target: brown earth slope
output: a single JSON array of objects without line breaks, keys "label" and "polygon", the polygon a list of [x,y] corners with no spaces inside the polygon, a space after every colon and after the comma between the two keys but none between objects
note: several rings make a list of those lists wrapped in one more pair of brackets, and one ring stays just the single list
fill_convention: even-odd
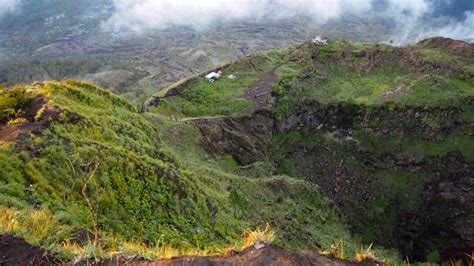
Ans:
[{"label": "brown earth slope", "polygon": [[120,258],[102,263],[102,265],[110,266],[115,265],[136,265],[159,266],[191,265],[202,266],[220,265],[224,266],[231,265],[254,266],[261,265],[335,265],[378,265],[377,263],[370,261],[366,261],[359,263],[349,261],[345,261],[311,252],[303,251],[293,252],[287,251],[271,245],[258,249],[252,246],[239,253],[234,254],[230,256],[198,257],[189,256],[173,258],[168,260],[150,261],[128,261]]},{"label": "brown earth slope", "polygon": [[52,256],[48,256],[46,251],[38,247],[33,246],[29,244],[23,240],[10,235],[0,235],[0,266],[33,265],[52,265],[56,264]]},{"label": "brown earth slope", "polygon": [[[0,142],[14,142],[20,137],[45,128],[49,123],[50,118],[56,117],[59,113],[59,109],[55,107],[48,106],[49,99],[44,96],[40,94],[30,100],[29,104],[25,108],[23,117],[25,121],[21,123],[17,124],[4,124],[0,123]],[[39,116],[38,115],[42,108],[43,110]]]}]

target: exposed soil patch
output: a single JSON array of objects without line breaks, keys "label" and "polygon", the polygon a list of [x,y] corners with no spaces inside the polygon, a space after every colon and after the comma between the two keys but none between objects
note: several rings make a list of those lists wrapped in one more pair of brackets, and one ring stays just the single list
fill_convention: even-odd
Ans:
[{"label": "exposed soil patch", "polygon": [[53,265],[58,263],[51,256],[47,255],[46,251],[38,247],[33,246],[29,244],[25,241],[16,237],[8,235],[0,235],[0,265],[4,266],[29,265]]},{"label": "exposed soil patch", "polygon": [[[311,252],[300,251],[294,252],[286,251],[274,246],[268,246],[260,249],[253,247],[248,248],[241,252],[228,256],[204,257],[180,257],[167,260],[163,260],[152,262],[142,261],[127,261],[126,259],[120,258],[102,263],[102,265],[148,265],[195,265],[199,266],[218,265],[243,265],[247,266],[254,265],[354,265],[358,263],[340,260],[332,257],[324,256]],[[359,265],[378,265],[374,262],[370,261],[366,261],[358,264]]]},{"label": "exposed soil patch", "polygon": [[[22,116],[26,121],[21,123],[12,125],[6,124],[0,124],[0,142],[13,142],[22,136],[27,135],[31,133],[45,128],[49,123],[50,118],[56,117],[59,113],[59,109],[55,107],[48,106],[49,99],[44,96],[40,94],[35,96],[25,108],[24,111],[24,115]],[[42,108],[44,109],[41,113],[39,117],[37,118],[38,113]]]},{"label": "exposed soil patch", "polygon": [[252,105],[244,111],[244,115],[249,115],[253,114],[256,110],[271,110],[272,105],[271,94],[271,89],[272,85],[278,82],[279,78],[274,70],[267,73],[262,74],[245,92],[242,97],[248,98],[252,99]]},{"label": "exposed soil patch", "polygon": [[203,146],[209,154],[220,155],[231,155],[238,164],[242,166],[251,164],[257,161],[261,161],[267,159],[267,149],[268,143],[271,137],[272,120],[268,112],[262,111],[258,111],[251,117],[226,118],[212,119],[198,119],[191,121],[199,127],[203,136],[202,141]]}]

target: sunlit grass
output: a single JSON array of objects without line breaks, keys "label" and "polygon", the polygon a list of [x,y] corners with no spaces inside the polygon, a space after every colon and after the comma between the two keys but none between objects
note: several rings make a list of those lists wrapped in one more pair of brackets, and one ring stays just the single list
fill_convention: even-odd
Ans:
[{"label": "sunlit grass", "polygon": [[257,243],[263,244],[267,245],[272,243],[275,239],[276,235],[276,233],[268,223],[264,226],[266,227],[262,229],[258,228],[254,230],[246,230],[243,235],[243,239],[242,241],[241,248],[245,248],[253,245]]},{"label": "sunlit grass", "polygon": [[36,246],[42,247],[66,262],[78,263],[91,260],[98,261],[105,259],[111,259],[120,255],[139,256],[149,260],[168,259],[179,256],[209,256],[230,254],[234,250],[242,250],[257,243],[267,245],[273,242],[276,236],[275,231],[267,224],[263,229],[259,228],[252,230],[245,230],[242,236],[242,240],[235,245],[230,245],[222,249],[214,248],[212,251],[206,248],[190,247],[177,247],[163,243],[160,241],[153,245],[148,245],[144,243],[132,241],[127,241],[119,238],[103,235],[97,245],[91,242],[80,243],[71,241],[71,233],[73,228],[69,226],[61,224],[53,214],[46,209],[34,210],[17,210],[12,208],[0,207],[0,234],[9,234],[24,239],[29,243]]},{"label": "sunlit grass", "polygon": [[356,262],[361,262],[368,259],[374,259],[376,258],[374,253],[372,250],[372,244],[366,249],[364,249],[363,245],[361,245],[360,250],[356,252],[355,259]]}]

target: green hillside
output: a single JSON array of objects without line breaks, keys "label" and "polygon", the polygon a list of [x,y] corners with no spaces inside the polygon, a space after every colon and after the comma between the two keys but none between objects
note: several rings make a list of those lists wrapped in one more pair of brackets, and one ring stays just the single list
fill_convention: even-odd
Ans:
[{"label": "green hillside", "polygon": [[[370,245],[378,260],[401,263],[402,256],[417,261],[440,261],[448,249],[464,250],[469,247],[473,217],[469,181],[473,163],[474,61],[472,45],[445,39],[431,39],[410,47],[344,42],[331,42],[327,45],[304,44],[283,50],[261,52],[221,67],[224,76],[212,84],[197,75],[157,93],[153,106],[144,107],[140,112],[125,100],[89,83],[73,81],[35,83],[2,89],[0,96],[0,211],[5,219],[0,220],[0,234],[12,233],[48,250],[64,261],[89,257],[103,258],[120,253],[157,257],[167,254],[166,249],[177,250],[174,254],[203,253],[218,253],[230,246],[241,247],[245,229],[263,228],[268,223],[276,232],[275,244],[291,249],[302,249],[335,253],[339,257],[353,259],[357,251]],[[38,223],[52,225],[39,228]]]},{"label": "green hillside", "polygon": [[[328,250],[335,241],[342,239],[350,243],[349,254],[355,249],[349,233],[329,204],[313,184],[285,176],[253,178],[227,173],[216,164],[196,165],[196,160],[179,156],[173,150],[163,127],[177,128],[164,118],[152,115],[142,116],[126,101],[91,84],[72,81],[40,83],[14,88],[15,93],[8,89],[2,92],[2,102],[8,97],[33,99],[39,95],[49,98],[49,105],[60,109],[59,113],[49,119],[49,127],[40,132],[34,131],[21,136],[13,142],[3,142],[1,147],[0,174],[1,180],[0,201],[2,216],[20,221],[15,225],[8,219],[2,220],[0,232],[16,234],[35,244],[56,252],[66,261],[81,255],[81,249],[71,249],[71,243],[86,247],[94,241],[94,229],[98,230],[99,251],[91,252],[90,256],[102,256],[108,249],[126,252],[130,242],[145,243],[151,247],[168,245],[183,252],[198,249],[215,252],[239,243],[243,231],[270,223],[278,233],[276,243],[289,248],[314,248],[318,245]],[[27,102],[18,107],[15,116],[22,117],[33,107]],[[77,233],[89,231],[89,239],[77,239]],[[51,228],[35,228],[34,223],[54,224]],[[196,150],[194,156],[204,155],[204,151]],[[188,128],[186,134],[192,136],[194,128]],[[42,121],[41,115],[39,110],[35,120]],[[16,117],[9,117],[10,122],[19,119]],[[11,108],[2,108],[2,114]],[[23,124],[35,122],[26,120]],[[15,126],[11,123],[2,126]]]},{"label": "green hillside", "polygon": [[[304,179],[320,186],[324,192],[340,209],[346,225],[367,243],[375,243],[399,249],[402,253],[416,260],[442,259],[443,251],[453,247],[468,251],[473,218],[469,181],[472,169],[474,144],[472,140],[473,128],[474,65],[473,44],[434,37],[410,47],[394,47],[386,45],[335,41],[325,45],[305,44],[289,49],[259,53],[220,69],[224,71],[224,78],[212,84],[199,77],[186,81],[186,85],[171,86],[158,95],[158,106],[149,110],[189,124],[197,125],[205,138],[203,142],[213,156],[229,165],[228,160],[232,158],[236,167],[231,172],[251,174],[281,174]],[[230,74],[237,75],[236,81],[225,77]],[[234,119],[221,117],[231,115]],[[207,117],[206,121],[198,117]]]}]

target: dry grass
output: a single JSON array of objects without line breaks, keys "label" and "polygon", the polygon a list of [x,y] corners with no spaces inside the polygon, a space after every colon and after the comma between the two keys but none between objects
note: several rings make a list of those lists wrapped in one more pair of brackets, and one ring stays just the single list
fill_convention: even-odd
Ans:
[{"label": "dry grass", "polygon": [[[81,244],[70,241],[71,227],[61,224],[49,210],[17,210],[10,208],[0,207],[0,234],[11,234],[24,239],[30,244],[43,247],[56,254],[61,254],[63,259],[68,262],[78,263],[93,260],[98,261],[123,255],[128,256],[140,256],[150,260],[167,259],[178,256],[210,256],[214,255],[229,256],[235,250],[242,250],[257,243],[266,245],[270,244],[275,240],[276,234],[275,230],[267,223],[265,227],[252,230],[245,230],[238,244],[221,249],[216,249],[212,252],[206,249],[194,248],[178,248],[158,242],[152,246],[137,242],[127,241],[107,235],[101,235],[100,244],[86,243]],[[350,259],[346,251],[346,242],[341,238],[327,250],[320,250],[320,254],[328,255],[332,254],[339,259]],[[371,245],[367,248],[361,246],[360,251],[355,253],[355,261],[359,262],[369,258],[374,260],[376,257]]]},{"label": "dry grass", "polygon": [[359,251],[357,253],[356,251],[355,260],[357,262],[361,262],[367,259],[371,259],[375,260],[376,257],[374,253],[371,249],[373,244],[372,244],[366,249],[364,249],[363,244],[361,247]]},{"label": "dry grass", "polygon": [[446,263],[442,265],[457,266],[470,265],[474,265],[474,251],[470,254],[465,253],[467,260],[467,264],[460,260],[456,261],[451,261],[447,263]]},{"label": "dry grass", "polygon": [[20,211],[9,208],[0,208],[0,233],[13,235],[24,239],[28,242],[36,245],[45,246],[50,246],[58,242],[64,241],[69,236],[70,228],[60,224],[56,218],[48,211],[43,209],[39,210],[25,211]]},{"label": "dry grass", "polygon": [[329,249],[320,249],[318,254],[325,255],[332,255],[338,259],[349,260],[353,259],[354,261],[359,262],[363,261],[367,259],[371,259],[376,260],[376,256],[374,251],[372,249],[372,244],[365,248],[361,244],[359,251],[351,251],[346,250],[346,247],[350,247],[350,245],[342,239],[340,239],[332,245]]},{"label": "dry grass", "polygon": [[474,265],[474,252],[473,250],[471,254],[466,254],[468,258],[468,262],[470,265]]},{"label": "dry grass", "polygon": [[0,234],[10,234],[24,239],[29,243],[33,245],[44,247],[57,254],[63,254],[66,259],[77,263],[87,261],[91,259],[98,261],[105,258],[111,258],[121,255],[141,256],[150,260],[163,259],[168,259],[178,256],[201,256],[222,255],[231,254],[233,250],[241,250],[253,245],[256,243],[269,244],[275,239],[275,231],[267,224],[263,229],[247,230],[242,234],[243,238],[238,245],[230,246],[230,247],[212,252],[206,249],[192,248],[178,248],[158,242],[155,246],[150,246],[142,243],[127,241],[121,239],[108,236],[102,236],[101,240],[101,244],[97,245],[90,243],[81,244],[70,241],[70,234],[72,228],[61,224],[52,213],[45,209],[35,210],[19,210],[8,208],[0,207]]},{"label": "dry grass", "polygon": [[138,254],[147,258],[154,259],[165,259],[170,258],[181,255],[183,253],[173,247],[168,245],[159,245],[152,247],[146,245],[142,243],[130,242],[125,242],[120,244],[118,248],[118,252],[123,254],[136,255]]},{"label": "dry grass", "polygon": [[345,249],[345,241],[342,239],[339,240],[339,241],[331,245],[331,249],[330,253],[334,255],[338,258],[343,259],[345,259],[346,254]]},{"label": "dry grass", "polygon": [[268,223],[267,223],[264,229],[262,230],[258,228],[254,230],[246,230],[243,234],[243,238],[241,246],[242,250],[257,243],[265,244],[269,244],[273,242],[276,236],[275,232]]},{"label": "dry grass", "polygon": [[80,245],[77,243],[73,243],[69,241],[65,241],[60,244],[61,249],[62,249],[67,252],[76,256],[79,256],[84,253],[84,246]]},{"label": "dry grass", "polygon": [[331,245],[330,249],[319,249],[319,254],[324,255],[333,255],[337,258],[342,259],[347,259],[346,254],[345,245],[346,245],[345,241],[342,238],[338,240],[338,241]]},{"label": "dry grass", "polygon": [[16,125],[24,123],[27,121],[25,118],[15,118],[13,119],[8,121],[8,125]]}]

